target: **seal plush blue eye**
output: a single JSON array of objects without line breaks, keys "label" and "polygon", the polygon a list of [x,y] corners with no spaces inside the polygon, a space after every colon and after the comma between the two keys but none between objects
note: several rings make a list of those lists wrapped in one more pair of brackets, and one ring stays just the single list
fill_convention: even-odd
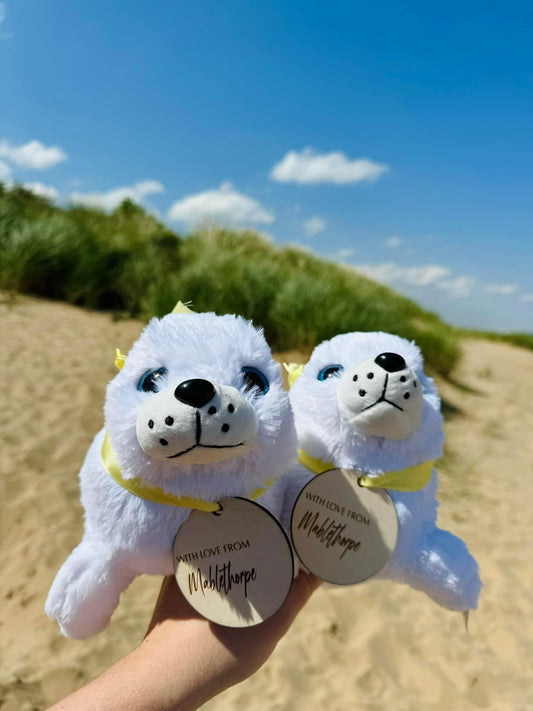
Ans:
[{"label": "seal plush blue eye", "polygon": [[243,376],[243,383],[246,391],[256,388],[260,394],[265,395],[269,390],[269,382],[265,375],[259,370],[251,366],[246,366],[241,369]]},{"label": "seal plush blue eye", "polygon": [[147,370],[140,379],[137,386],[137,389],[142,392],[159,392],[159,385],[158,381],[168,373],[167,369],[163,367]]},{"label": "seal plush blue eye", "polygon": [[318,374],[317,378],[319,381],[323,381],[329,379],[333,377],[339,377],[343,370],[343,366],[339,364],[333,364],[322,368]]}]

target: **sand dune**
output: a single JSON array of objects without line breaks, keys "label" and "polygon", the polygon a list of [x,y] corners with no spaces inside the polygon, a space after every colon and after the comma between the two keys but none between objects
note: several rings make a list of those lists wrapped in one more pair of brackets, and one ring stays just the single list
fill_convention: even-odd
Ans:
[{"label": "sand dune", "polygon": [[[533,593],[533,557],[529,549],[533,503],[533,418],[532,353],[502,344],[468,341],[455,384],[440,383],[447,414],[447,448],[441,464],[440,523],[464,538],[479,561],[485,585],[479,611],[471,616],[469,637],[465,635],[461,616],[441,609],[420,593],[386,582],[370,582],[351,588],[319,590],[264,668],[252,678],[205,705],[211,711],[240,708],[268,711],[302,708],[341,711],[348,709],[410,711],[417,709],[519,711],[533,710]],[[153,578],[137,579],[126,592],[108,630],[84,643],[65,639],[43,612],[44,599],[57,569],[82,533],[77,474],[89,443],[101,425],[104,387],[115,372],[113,357],[116,344],[126,351],[139,334],[142,324],[130,321],[113,322],[109,317],[50,302],[21,298],[12,305],[0,303],[0,361],[2,372],[0,514],[0,710],[6,711],[42,709],[81,685],[130,650],[142,638],[161,582]]]}]

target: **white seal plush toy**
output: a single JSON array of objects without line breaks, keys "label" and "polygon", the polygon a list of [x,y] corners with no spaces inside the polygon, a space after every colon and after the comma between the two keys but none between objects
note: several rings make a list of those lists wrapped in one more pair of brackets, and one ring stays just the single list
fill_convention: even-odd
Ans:
[{"label": "white seal plush toy", "polygon": [[[57,574],[46,603],[46,614],[57,620],[64,635],[81,640],[106,628],[121,593],[139,573],[166,575],[173,574],[172,544],[177,531],[193,509],[217,510],[216,502],[225,497],[257,498],[275,478],[292,468],[296,454],[296,437],[288,397],[282,388],[281,373],[262,334],[249,322],[237,316],[190,312],[169,314],[161,319],[152,319],[125,359],[119,355],[120,372],[108,385],[105,404],[105,427],[96,435],[80,472],[81,499],[85,510],[85,535]],[[281,507],[282,487],[276,486],[260,499],[276,516]]]},{"label": "white seal plush toy", "polygon": [[416,345],[397,336],[380,332],[341,334],[317,346],[291,389],[290,394],[300,446],[300,484],[310,481],[311,477],[334,467],[363,472],[362,486],[386,488],[393,501],[398,520],[397,540],[392,556],[376,576],[402,582],[423,591],[439,604],[452,610],[466,612],[477,607],[481,585],[477,564],[462,540],[436,526],[437,508],[437,475],[432,463],[441,456],[444,437],[440,401],[435,384],[424,372],[422,355]]}]

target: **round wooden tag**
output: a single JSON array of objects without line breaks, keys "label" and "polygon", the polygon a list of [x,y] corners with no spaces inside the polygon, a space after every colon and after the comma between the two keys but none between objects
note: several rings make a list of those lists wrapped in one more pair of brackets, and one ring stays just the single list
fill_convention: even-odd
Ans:
[{"label": "round wooden tag", "polygon": [[313,478],[301,491],[292,511],[291,532],[295,551],[305,567],[318,577],[333,584],[344,585],[361,582],[375,575],[390,558],[395,548],[398,531],[398,523],[395,507],[388,493],[382,489],[370,489],[359,486],[358,481],[361,472],[342,469],[332,469]]},{"label": "round wooden tag", "polygon": [[228,498],[220,501],[221,511],[211,513],[194,510],[178,531],[174,540],[173,553],[175,576],[179,587],[187,600],[201,615],[214,622],[229,627],[244,627],[256,625],[271,616],[283,603],[291,586],[294,568],[291,548],[287,536],[278,522],[265,508],[254,502],[241,498]]}]

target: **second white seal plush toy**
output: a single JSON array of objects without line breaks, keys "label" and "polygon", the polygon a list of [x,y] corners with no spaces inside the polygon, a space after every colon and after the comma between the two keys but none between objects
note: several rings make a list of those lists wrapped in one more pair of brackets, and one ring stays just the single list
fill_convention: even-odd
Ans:
[{"label": "second white seal plush toy", "polygon": [[[150,322],[126,358],[122,368],[106,389],[105,426],[94,439],[80,473],[81,498],[85,511],[85,534],[57,575],[47,598],[46,613],[58,621],[64,635],[82,639],[105,629],[123,591],[139,573],[166,575],[173,574],[172,545],[175,534],[192,509],[233,496],[256,498],[272,481],[290,469],[296,455],[296,436],[287,394],[282,390],[281,373],[262,334],[249,322],[235,315],[173,313]],[[274,487],[260,500],[275,514],[280,512],[283,487]]]},{"label": "second white seal plush toy", "polygon": [[[383,486],[392,497],[398,520],[398,539],[392,556],[376,576],[400,581],[424,592],[440,605],[453,610],[466,612],[477,607],[481,585],[477,564],[462,540],[436,526],[437,508],[437,474],[431,463],[441,456],[444,437],[439,395],[433,380],[424,374],[422,354],[416,345],[397,336],[381,332],[367,333],[340,334],[317,347],[290,392],[300,447],[300,485],[311,478],[310,470],[317,474],[333,467],[363,471],[368,486]],[[410,478],[409,486],[403,479]]]}]

